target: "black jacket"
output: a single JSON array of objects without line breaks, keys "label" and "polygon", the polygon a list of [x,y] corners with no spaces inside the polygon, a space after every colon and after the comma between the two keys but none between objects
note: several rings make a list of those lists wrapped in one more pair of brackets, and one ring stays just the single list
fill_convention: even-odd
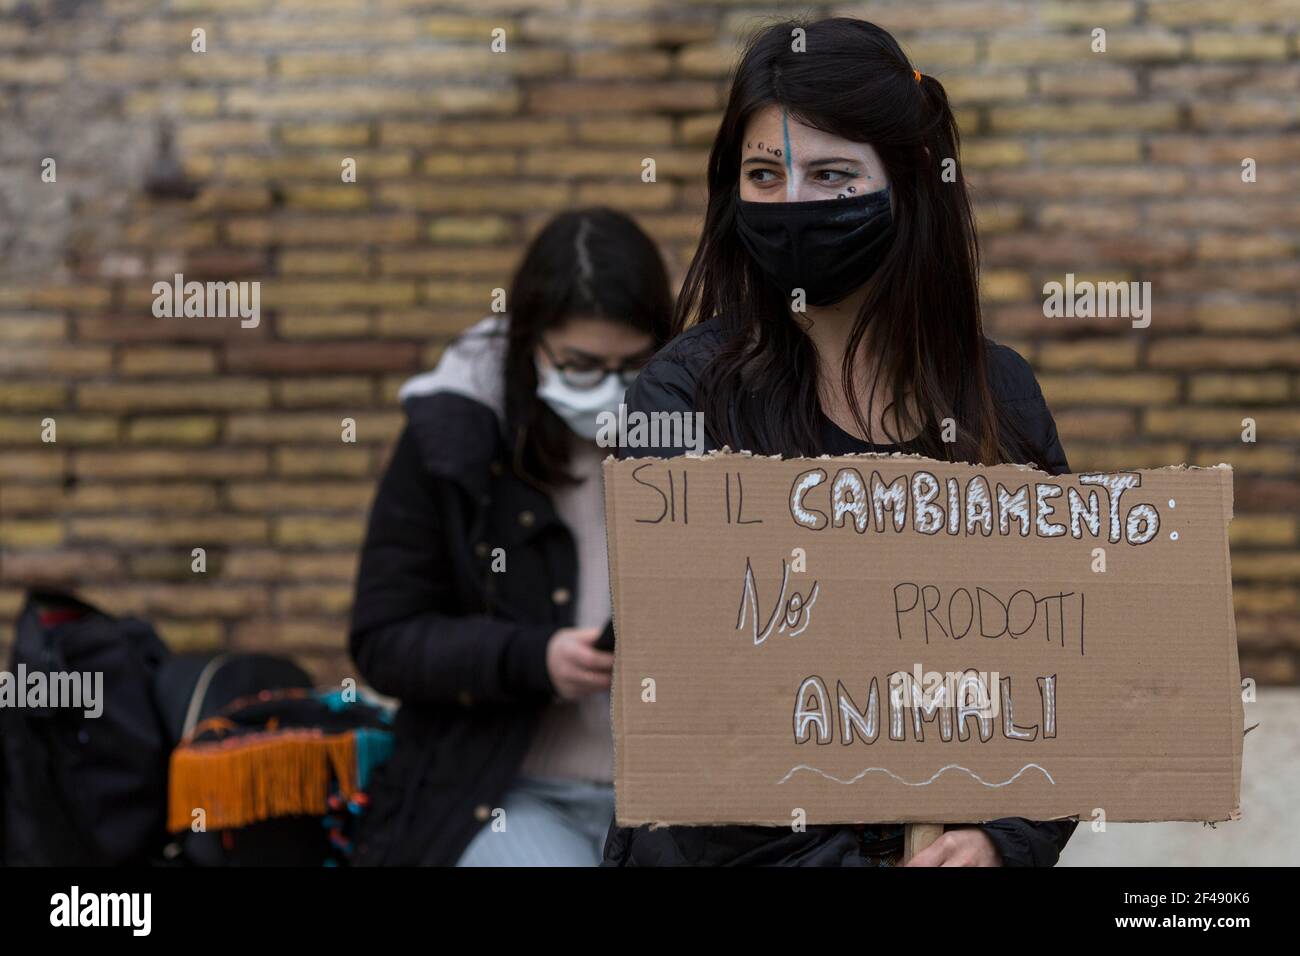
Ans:
[{"label": "black jacket", "polygon": [[[778,827],[696,827],[624,828],[613,825],[605,849],[605,865],[764,864],[801,865],[853,865],[861,863],[860,838],[853,828],[840,826],[809,827],[805,834]],[[698,324],[669,343],[641,373],[627,394],[628,412],[694,412],[695,387],[724,340],[720,324],[715,320]],[[1055,475],[1070,471],[1052,416],[1028,363],[1013,350],[987,340],[989,377],[996,397],[1007,410],[1027,447],[1039,449],[1039,466]],[[1075,821],[1037,822],[1009,817],[981,825],[997,846],[1005,865],[1054,865],[1076,825]],[[651,447],[619,450],[620,457],[673,456],[681,451]]]},{"label": "black jacket", "polygon": [[[557,515],[547,493],[515,475],[498,409],[473,395],[440,387],[402,399],[407,421],[374,499],[359,567],[350,635],[350,651],[362,677],[380,693],[399,698],[394,755],[372,778],[370,809],[358,840],[357,861],[362,864],[453,865],[509,789],[532,740],[541,710],[556,696],[546,668],[546,645],[555,629],[572,625],[577,559],[572,534]],[[493,551],[503,548],[508,573],[492,572]]]}]

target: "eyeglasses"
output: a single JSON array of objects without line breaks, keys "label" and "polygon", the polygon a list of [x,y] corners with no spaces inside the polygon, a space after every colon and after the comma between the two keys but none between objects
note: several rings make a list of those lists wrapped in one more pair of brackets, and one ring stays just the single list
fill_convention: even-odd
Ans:
[{"label": "eyeglasses", "polygon": [[623,386],[628,388],[636,379],[645,361],[638,359],[635,365],[626,365],[613,369],[602,367],[590,367],[560,362],[543,338],[540,342],[541,348],[565,384],[578,390],[590,390],[599,387],[611,376],[617,376]]}]

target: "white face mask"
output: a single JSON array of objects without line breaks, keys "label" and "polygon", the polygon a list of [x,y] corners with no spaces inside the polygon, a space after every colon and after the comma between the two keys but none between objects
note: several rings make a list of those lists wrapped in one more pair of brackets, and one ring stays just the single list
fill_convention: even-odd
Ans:
[{"label": "white face mask", "polygon": [[618,374],[609,374],[595,387],[588,389],[577,389],[566,383],[554,367],[538,369],[539,383],[537,394],[578,436],[590,441],[595,441],[601,429],[600,413],[609,412],[616,415],[626,388]]}]

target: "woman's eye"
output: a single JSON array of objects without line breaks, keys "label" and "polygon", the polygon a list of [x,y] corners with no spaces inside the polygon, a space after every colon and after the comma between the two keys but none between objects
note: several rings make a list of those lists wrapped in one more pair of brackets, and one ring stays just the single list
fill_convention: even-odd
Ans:
[{"label": "woman's eye", "polygon": [[[760,169],[748,170],[747,176],[752,183],[763,184],[774,182],[777,178],[772,170]],[[770,178],[759,178],[761,177],[772,177]]]},{"label": "woman's eye", "polygon": [[821,184],[834,185],[840,185],[851,181],[857,178],[857,173],[852,171],[836,170],[828,170],[820,170],[817,177],[826,177],[818,179]]}]

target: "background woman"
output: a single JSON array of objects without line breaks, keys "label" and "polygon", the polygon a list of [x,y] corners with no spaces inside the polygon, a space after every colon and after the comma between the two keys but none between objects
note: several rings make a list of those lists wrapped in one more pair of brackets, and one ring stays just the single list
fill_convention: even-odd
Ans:
[{"label": "background woman", "polygon": [[400,698],[394,755],[372,782],[372,805],[357,849],[361,863],[493,865],[595,865],[613,812],[609,690],[612,653],[593,647],[610,616],[600,462],[610,452],[595,445],[598,413],[614,410],[637,371],[666,338],[672,305],[666,272],[654,244],[629,218],[609,210],[591,209],[557,216],[531,243],[508,292],[508,316],[486,318],[449,347],[435,370],[408,381],[399,394],[407,420],[374,500],[359,568],[350,639],[352,656],[363,678],[381,693]]}]

